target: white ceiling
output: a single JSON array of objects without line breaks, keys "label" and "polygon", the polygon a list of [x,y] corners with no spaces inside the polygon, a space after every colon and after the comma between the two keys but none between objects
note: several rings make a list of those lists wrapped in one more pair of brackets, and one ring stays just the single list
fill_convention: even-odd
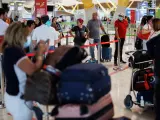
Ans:
[{"label": "white ceiling", "polygon": [[[14,1],[32,1],[33,2],[35,0],[2,0],[3,3],[13,2]],[[62,1],[66,3],[67,3],[67,0],[48,0],[49,4],[51,2],[52,3],[56,1],[57,2],[58,1]],[[107,2],[109,0],[98,0],[101,2]],[[80,0],[70,0],[72,3],[72,1],[76,2],[77,1],[82,1]],[[113,2],[117,2],[119,0],[112,0]],[[97,0],[92,0],[95,1]]]},{"label": "white ceiling", "polygon": [[[48,4],[52,4],[58,1],[62,2],[62,4],[68,6],[68,5],[73,5],[77,3],[77,1],[81,1],[81,0],[48,0]],[[34,3],[34,0],[2,0],[2,3],[9,3],[9,2],[13,2],[13,1],[28,1],[27,3],[31,3],[31,2]],[[104,3],[110,0],[99,0],[101,3]],[[111,0],[111,1],[116,2],[117,4],[118,0]],[[130,0],[130,1],[142,1],[142,0]],[[97,0],[93,0],[93,3],[96,3]],[[29,2],[29,1],[31,1]]]}]

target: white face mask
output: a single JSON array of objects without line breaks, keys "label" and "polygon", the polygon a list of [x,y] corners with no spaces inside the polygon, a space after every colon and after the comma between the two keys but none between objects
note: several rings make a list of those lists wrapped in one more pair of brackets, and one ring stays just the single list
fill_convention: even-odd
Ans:
[{"label": "white face mask", "polygon": [[123,17],[118,16],[120,17],[118,19],[121,21],[123,21]]}]

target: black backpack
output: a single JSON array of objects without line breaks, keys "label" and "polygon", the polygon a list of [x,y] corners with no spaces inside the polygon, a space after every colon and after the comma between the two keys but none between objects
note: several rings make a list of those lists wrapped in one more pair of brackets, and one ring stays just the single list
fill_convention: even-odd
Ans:
[{"label": "black backpack", "polygon": [[[101,42],[110,42],[110,39],[108,34],[104,35],[101,37]],[[106,48],[110,47],[110,44],[102,44],[102,47],[108,47]]]}]

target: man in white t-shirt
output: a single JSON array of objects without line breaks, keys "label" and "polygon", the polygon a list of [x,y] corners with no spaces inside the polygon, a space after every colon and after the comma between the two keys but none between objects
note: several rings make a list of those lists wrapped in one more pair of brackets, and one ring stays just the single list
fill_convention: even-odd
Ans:
[{"label": "man in white t-shirt", "polygon": [[[2,8],[0,8],[0,43],[1,41],[0,45],[1,44],[4,38],[5,31],[6,31],[9,25],[4,21],[7,19],[7,12]],[[0,102],[0,108],[3,108],[3,102]],[[2,73],[2,71],[0,71],[0,76]],[[0,63],[0,67],[3,67],[1,65]],[[1,85],[0,84],[0,86],[1,86]]]},{"label": "man in white t-shirt", "polygon": [[2,8],[0,8],[0,36],[4,36],[5,32],[9,25],[4,21],[7,19],[7,12]]},{"label": "man in white t-shirt", "polygon": [[32,39],[33,46],[35,47],[39,41],[42,41],[40,40],[47,42],[50,48],[50,50],[53,50],[55,46],[56,45],[58,40],[58,36],[54,28],[52,27],[51,26],[51,21],[49,20],[49,16],[47,15],[43,15],[41,18],[42,25],[41,26],[36,28],[33,32]]}]

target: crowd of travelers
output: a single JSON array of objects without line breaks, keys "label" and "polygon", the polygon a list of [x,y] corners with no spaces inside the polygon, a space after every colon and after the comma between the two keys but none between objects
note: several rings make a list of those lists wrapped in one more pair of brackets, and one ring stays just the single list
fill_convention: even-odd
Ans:
[{"label": "crowd of travelers", "polygon": [[[32,112],[29,108],[33,106],[33,102],[26,102],[21,98],[24,92],[27,76],[31,75],[42,67],[44,58],[44,53],[49,50],[56,50],[56,45],[61,46],[61,40],[64,36],[64,34],[61,25],[57,22],[57,18],[55,16],[51,21],[48,15],[41,16],[41,18],[37,17],[33,20],[29,20],[24,22],[20,22],[15,18],[13,22],[5,22],[10,19],[7,18],[7,13],[4,9],[0,8],[0,37],[4,36],[3,44],[1,47],[4,56],[3,61],[3,67],[6,79],[5,105],[9,113],[13,116],[14,120],[32,120]],[[139,49],[147,50],[149,54],[154,60],[154,67],[156,79],[156,85],[155,92],[156,120],[160,120],[160,114],[159,116],[160,106],[160,92],[159,94],[160,86],[160,54],[158,53],[160,48],[160,41],[159,43],[160,35],[160,19],[152,16],[144,16],[141,21],[141,23],[138,27],[137,32],[137,40],[135,46]],[[100,28],[104,34],[107,34],[101,20],[98,19],[98,13],[93,13],[92,19],[88,21],[87,26],[84,25],[84,20],[80,18],[77,21],[77,25],[72,28],[69,32],[74,39],[73,41],[75,46],[80,46],[84,45],[86,41],[90,38],[93,40],[89,43],[101,43],[100,34]],[[115,30],[115,40],[119,40],[120,46],[120,62],[124,64],[126,63],[122,57],[123,52],[123,48],[125,41],[128,25],[128,21],[123,14],[119,14],[117,19],[114,24]],[[118,56],[118,41],[115,45],[114,65],[118,66],[117,62]],[[36,57],[34,62],[26,56],[26,53],[31,53],[29,52],[34,52]],[[94,51],[95,47],[90,47],[90,53],[92,60],[96,59]],[[101,60],[103,58],[100,56]]]}]

